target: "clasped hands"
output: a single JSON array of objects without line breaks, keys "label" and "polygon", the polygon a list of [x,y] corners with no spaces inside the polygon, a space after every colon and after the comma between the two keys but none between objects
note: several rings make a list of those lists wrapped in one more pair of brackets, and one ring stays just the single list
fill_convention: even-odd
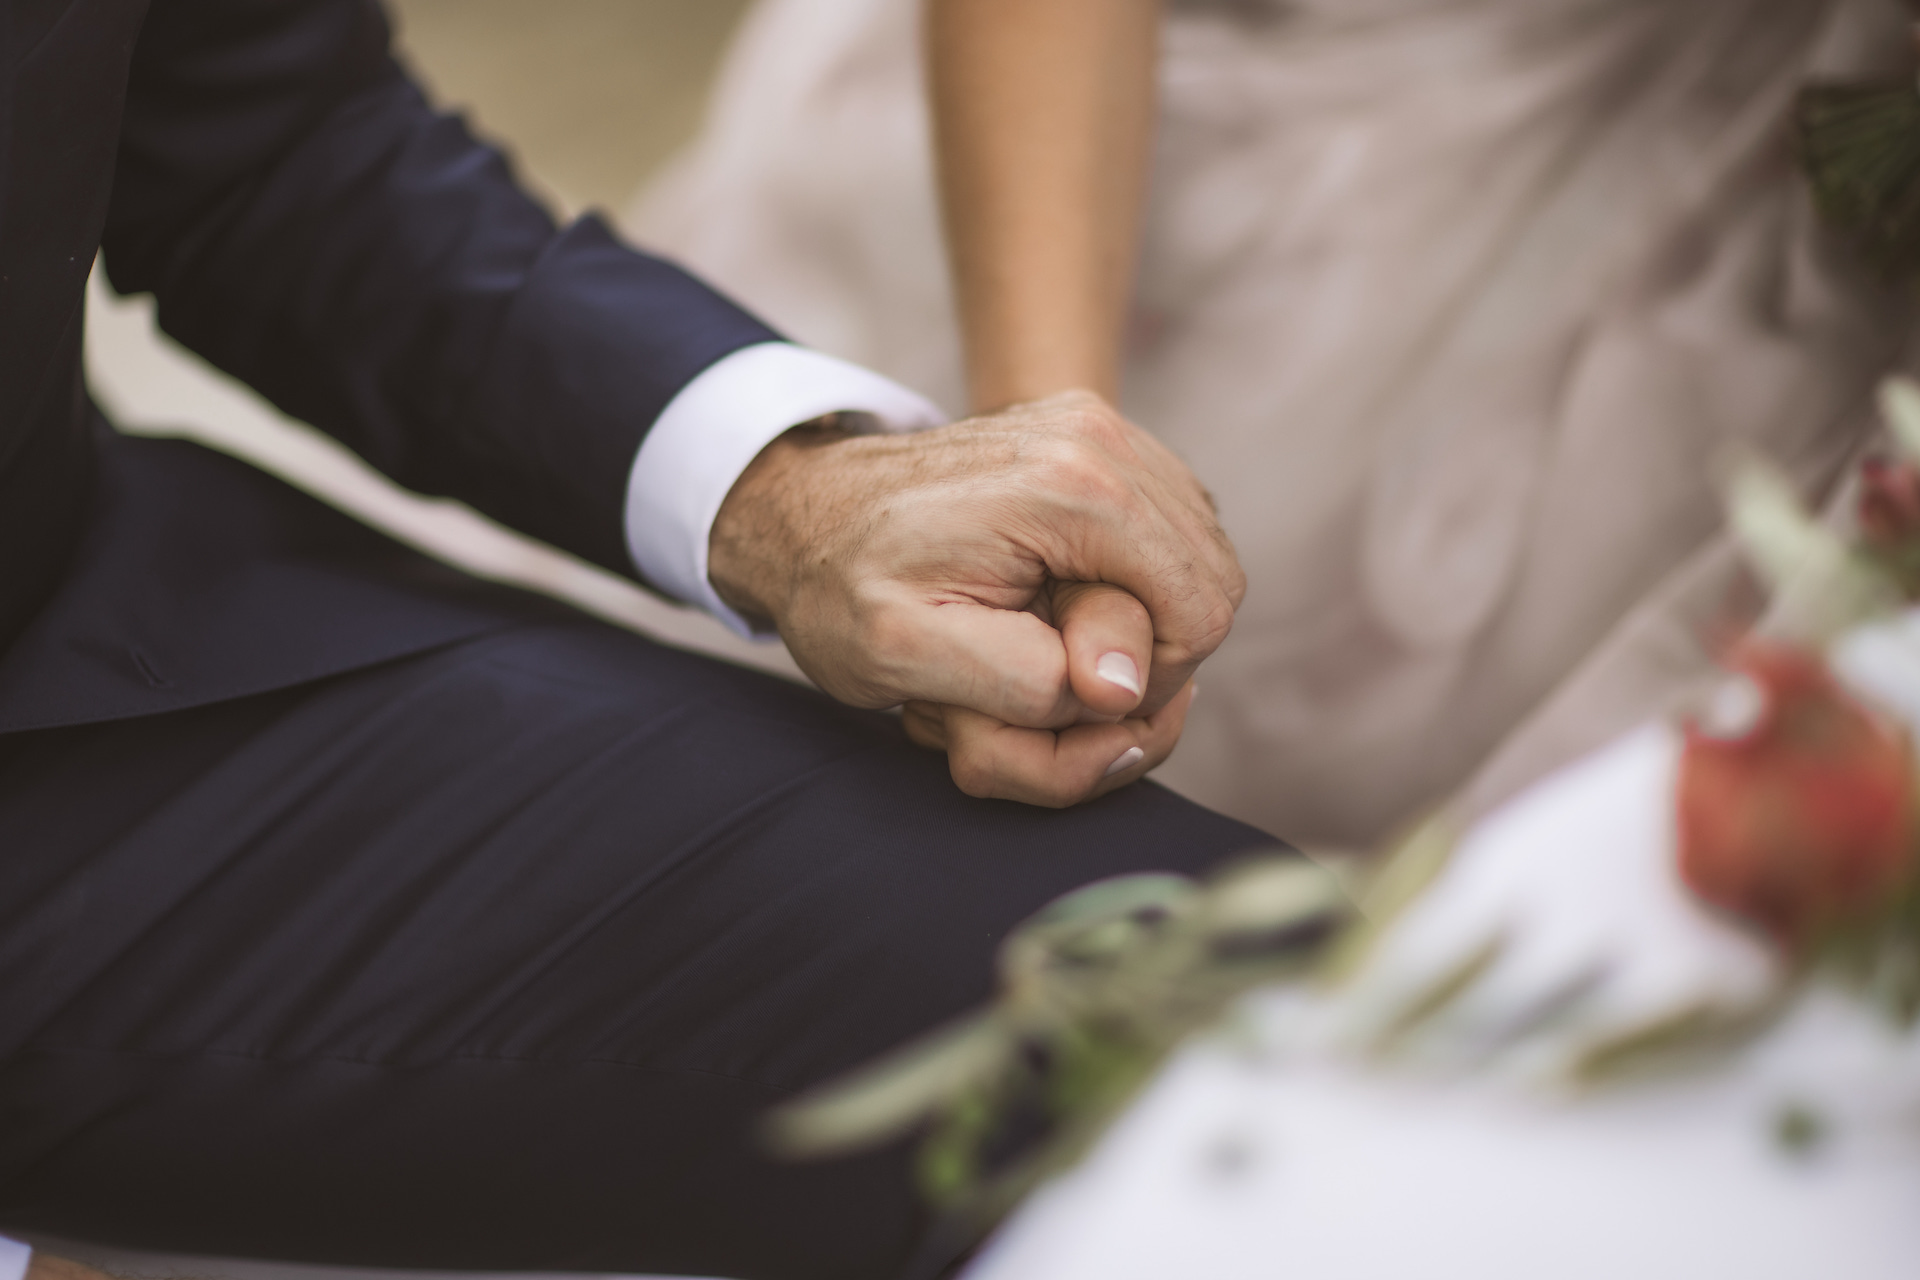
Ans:
[{"label": "clasped hands", "polygon": [[919,744],[947,751],[954,781],[968,794],[1056,807],[1077,804],[1135,780],[1170,755],[1184,725],[1196,668],[1226,638],[1246,581],[1205,491],[1181,461],[1091,393],[1072,392],[911,435],[852,435],[826,428],[798,428],[767,446],[735,483],[712,527],[709,578],[729,607],[776,626],[798,664],[825,692],[851,705],[878,709],[903,704],[907,732]]}]

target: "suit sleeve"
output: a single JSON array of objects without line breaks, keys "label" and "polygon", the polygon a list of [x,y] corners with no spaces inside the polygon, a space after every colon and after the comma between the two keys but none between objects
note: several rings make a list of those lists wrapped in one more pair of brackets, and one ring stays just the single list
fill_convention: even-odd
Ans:
[{"label": "suit sleeve", "polygon": [[498,519],[617,571],[633,572],[623,533],[623,505],[635,456],[663,409],[709,365],[778,334],[677,267],[624,245],[595,217],[562,228],[518,186],[500,153],[473,138],[461,120],[435,112],[389,52],[389,29],[373,0],[155,0],[137,44],[103,249],[110,280],[120,292],[154,292],[162,329],[297,417],[328,431],[408,488],[461,498]]}]

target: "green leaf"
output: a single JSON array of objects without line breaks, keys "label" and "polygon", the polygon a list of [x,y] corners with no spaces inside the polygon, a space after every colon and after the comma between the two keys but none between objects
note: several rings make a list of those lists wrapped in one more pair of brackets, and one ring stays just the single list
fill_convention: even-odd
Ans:
[{"label": "green leaf", "polygon": [[1195,890],[1194,882],[1185,876],[1168,873],[1139,873],[1113,877],[1090,883],[1056,899],[1019,927],[1020,933],[1046,933],[1062,926],[1079,925],[1127,917],[1142,910],[1173,905],[1191,896]]},{"label": "green leaf", "polygon": [[1204,894],[1203,916],[1205,928],[1219,934],[1250,933],[1277,929],[1348,908],[1348,901],[1335,875],[1323,868],[1302,859],[1266,858],[1239,863],[1228,868],[1211,881]]},{"label": "green leaf", "polygon": [[1920,260],[1920,100],[1910,75],[1882,84],[1811,85],[1802,91],[1799,102],[1800,150],[1816,205],[1824,217],[1852,235],[1868,258],[1890,276],[1910,275]]},{"label": "green leaf", "polygon": [[778,1108],[769,1117],[767,1138],[779,1154],[807,1157],[840,1154],[881,1145],[908,1132],[945,1103],[1002,1071],[1014,1048],[1014,1036],[991,1010],[953,1024]]},{"label": "green leaf", "polygon": [[1839,535],[1816,521],[1801,502],[1790,480],[1777,467],[1754,454],[1738,460],[1727,479],[1727,497],[1730,529],[1751,565],[1771,590],[1773,599],[1757,631],[1791,642],[1820,645],[1847,628],[1898,608],[1902,598],[1894,581],[1852,550]]},{"label": "green leaf", "polygon": [[1881,413],[1901,455],[1909,461],[1920,462],[1920,385],[1905,376],[1891,376],[1882,381],[1878,390],[1878,401]]}]

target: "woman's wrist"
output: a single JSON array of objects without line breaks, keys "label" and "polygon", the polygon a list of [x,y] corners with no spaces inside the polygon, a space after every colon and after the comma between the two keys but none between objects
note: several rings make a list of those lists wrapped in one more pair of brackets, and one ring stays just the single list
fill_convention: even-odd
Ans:
[{"label": "woman's wrist", "polygon": [[[1070,344],[1056,337],[1048,344],[1009,342],[1002,336],[991,343],[969,344],[968,375],[970,413],[988,413],[1072,391],[1090,391],[1112,406],[1118,402],[1118,364],[1115,354],[1094,342]],[[1074,331],[1062,325],[1055,334]]]}]

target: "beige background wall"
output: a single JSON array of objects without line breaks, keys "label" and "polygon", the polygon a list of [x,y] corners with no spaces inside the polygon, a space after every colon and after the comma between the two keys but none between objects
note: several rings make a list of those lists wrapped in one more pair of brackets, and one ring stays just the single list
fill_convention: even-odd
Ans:
[{"label": "beige background wall", "polygon": [[[477,128],[511,151],[525,179],[565,215],[587,207],[619,209],[655,167],[696,132],[709,83],[746,0],[391,0],[402,50],[438,102],[465,111]],[[149,298],[115,298],[96,273],[90,289],[87,341],[89,376],[95,396],[123,429],[188,437],[243,456],[402,538],[478,573],[553,592],[624,625],[800,678],[783,648],[741,642],[703,615],[669,606],[627,582],[511,534],[455,503],[424,500],[393,487],[330,439],[284,417],[244,388],[209,368],[156,332]]]},{"label": "beige background wall", "polygon": [[511,143],[531,178],[570,211],[590,206],[613,210],[623,205],[641,181],[696,130],[712,72],[747,0],[388,0],[406,55],[440,101],[469,112],[483,131]]}]

